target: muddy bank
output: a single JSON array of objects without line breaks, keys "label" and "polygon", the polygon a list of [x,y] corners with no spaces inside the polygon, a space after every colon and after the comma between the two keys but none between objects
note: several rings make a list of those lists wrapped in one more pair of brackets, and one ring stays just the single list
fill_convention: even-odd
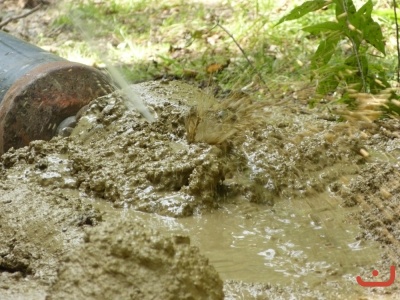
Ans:
[{"label": "muddy bank", "polygon": [[17,172],[8,172],[1,185],[1,227],[0,238],[1,242],[0,268],[1,274],[0,299],[100,299],[116,297],[122,299],[152,299],[156,298],[169,299],[223,299],[222,283],[214,268],[209,265],[207,259],[199,254],[198,249],[190,246],[190,237],[180,236],[166,237],[153,230],[148,229],[145,224],[131,219],[119,220],[111,220],[103,219],[103,213],[73,193],[64,193],[49,189],[44,189],[35,183],[28,182]]},{"label": "muddy bank", "polygon": [[36,170],[30,177],[41,185],[53,189],[76,189],[88,197],[100,198],[113,203],[115,207],[122,207],[176,217],[189,216],[218,208],[223,203],[238,199],[256,203],[272,205],[278,199],[314,195],[324,191],[326,186],[345,174],[353,174],[365,160],[360,153],[362,146],[359,140],[343,133],[343,125],[327,121],[310,114],[301,114],[293,108],[279,108],[271,106],[251,107],[247,98],[229,99],[220,102],[188,85],[173,81],[168,85],[149,83],[135,87],[157,117],[157,122],[149,124],[136,111],[128,109],[121,97],[116,94],[100,98],[91,105],[68,138],[56,138],[49,143],[34,142],[29,149],[10,152],[3,156],[4,166],[9,167],[21,160],[36,164]]},{"label": "muddy bank", "polygon": [[[364,128],[362,135],[365,140],[365,148],[369,153],[368,163],[360,169],[356,177],[337,188],[336,192],[343,200],[344,207],[361,207],[361,212],[352,216],[359,222],[363,230],[358,237],[357,241],[372,240],[377,241],[381,246],[380,262],[376,270],[384,270],[379,277],[379,281],[385,281],[389,279],[389,272],[390,266],[398,267],[400,260],[400,188],[399,183],[400,167],[399,163],[400,155],[400,124],[398,120],[383,120]],[[399,296],[399,285],[397,278],[394,284],[384,289],[375,287],[374,292],[385,295],[395,298]],[[371,276],[371,269],[362,276],[372,281],[378,281],[375,277]]]},{"label": "muddy bank", "polygon": [[199,255],[198,249],[190,246],[190,238],[183,236],[176,236],[169,238],[159,236],[157,232],[147,229],[144,224],[125,220],[124,222],[118,221],[111,221],[105,226],[104,224],[86,231],[84,238],[84,244],[66,255],[56,281],[50,290],[50,296],[45,299],[157,299],[223,299],[222,282],[219,278],[214,268],[210,267],[207,259]]},{"label": "muddy bank", "polygon": [[[43,299],[99,297],[107,293],[126,299],[175,298],[223,298],[222,282],[215,270],[197,250],[189,245],[190,238],[179,234],[172,238],[164,228],[160,235],[145,221],[135,221],[136,216],[129,213],[136,211],[176,218],[190,218],[211,215],[229,205],[238,205],[237,216],[248,221],[248,227],[259,218],[262,211],[273,213],[282,201],[292,202],[295,208],[298,199],[312,199],[318,197],[336,197],[329,205],[303,212],[308,215],[302,220],[330,232],[347,228],[331,228],[330,214],[320,214],[342,204],[349,208],[349,215],[343,217],[343,223],[358,221],[365,230],[357,237],[361,241],[375,240],[382,245],[382,259],[378,267],[386,270],[389,264],[398,262],[398,227],[397,157],[400,147],[399,138],[388,133],[397,131],[395,120],[390,128],[372,124],[356,124],[339,123],[331,116],[312,112],[295,103],[277,106],[252,101],[246,97],[238,96],[217,100],[189,85],[178,82],[161,83],[149,82],[131,87],[139,93],[158,121],[149,124],[117,93],[97,99],[83,113],[69,137],[56,137],[49,142],[35,141],[28,147],[7,152],[1,158],[0,209],[0,269],[2,278],[1,295],[10,298]],[[353,276],[340,272],[339,266],[320,269],[326,281],[316,281],[315,286],[299,285],[293,280],[279,284],[225,281],[225,293],[228,300],[243,293],[246,299],[270,297],[274,298],[299,295],[303,298],[362,297],[370,292],[358,287]],[[311,258],[306,255],[296,265],[295,275],[308,265]],[[274,237],[280,245],[279,228],[273,227]],[[371,268],[367,264],[362,275],[367,279]],[[385,293],[396,293],[396,286]],[[99,203],[112,206],[105,210]],[[326,285],[330,278],[338,282]],[[361,267],[354,263],[346,268]],[[376,214],[387,216],[377,220]]]}]

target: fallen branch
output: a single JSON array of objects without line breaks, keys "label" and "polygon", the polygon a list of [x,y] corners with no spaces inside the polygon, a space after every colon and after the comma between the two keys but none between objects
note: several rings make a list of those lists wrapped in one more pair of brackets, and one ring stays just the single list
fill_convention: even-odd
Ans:
[{"label": "fallen branch", "polygon": [[40,9],[42,7],[42,3],[41,3],[37,5],[37,6],[30,10],[26,12],[19,15],[13,16],[1,22],[0,23],[0,29],[1,29],[8,24],[13,21],[24,18]]},{"label": "fallen branch", "polygon": [[259,72],[255,67],[248,57],[244,50],[240,45],[229,31],[219,23],[219,19],[216,25],[226,32],[234,42],[239,49],[242,53],[245,58],[249,64],[258,75],[260,79],[265,85],[266,89],[270,92],[270,91],[264,80]]}]

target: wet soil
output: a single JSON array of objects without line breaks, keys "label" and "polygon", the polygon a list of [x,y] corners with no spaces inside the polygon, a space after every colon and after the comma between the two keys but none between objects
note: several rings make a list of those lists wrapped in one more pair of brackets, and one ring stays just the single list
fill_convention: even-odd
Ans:
[{"label": "wet soil", "polygon": [[288,102],[284,105],[261,104],[244,97],[234,96],[219,100],[185,83],[173,81],[168,83],[150,82],[131,86],[145,102],[157,121],[149,124],[118,92],[95,100],[80,116],[76,126],[68,137],[56,137],[49,141],[35,141],[25,148],[10,150],[1,157],[0,174],[0,299],[155,299],[223,299],[280,299],[336,299],[395,298],[399,296],[398,283],[386,288],[363,288],[357,285],[355,275],[361,275],[364,280],[374,280],[371,275],[373,268],[382,272],[379,281],[388,280],[389,266],[399,263],[399,209],[398,160],[400,153],[399,124],[397,120],[384,120],[373,123],[357,123],[337,122],[333,116],[311,111],[296,103]]}]

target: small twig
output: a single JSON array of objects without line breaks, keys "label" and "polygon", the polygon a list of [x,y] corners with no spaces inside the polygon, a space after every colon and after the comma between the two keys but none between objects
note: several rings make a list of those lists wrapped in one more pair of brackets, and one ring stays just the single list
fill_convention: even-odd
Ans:
[{"label": "small twig", "polygon": [[0,23],[0,29],[1,29],[9,23],[16,20],[21,19],[37,11],[38,10],[42,7],[42,3],[41,3],[37,5],[37,6],[30,10],[26,12],[19,15],[13,16],[1,22]]},{"label": "small twig", "polygon": [[239,49],[240,50],[247,61],[248,63],[258,75],[260,79],[264,84],[267,90],[270,92],[270,91],[264,80],[259,72],[255,67],[248,57],[244,50],[240,45],[229,31],[219,23],[219,19],[216,24],[216,25],[226,32],[234,42]]},{"label": "small twig", "polygon": [[396,7],[397,5],[395,0],[393,0],[393,4],[395,20],[396,28],[396,34],[397,50],[398,60],[397,77],[397,82],[400,83],[400,52],[399,35],[399,26],[397,18],[397,12]]}]

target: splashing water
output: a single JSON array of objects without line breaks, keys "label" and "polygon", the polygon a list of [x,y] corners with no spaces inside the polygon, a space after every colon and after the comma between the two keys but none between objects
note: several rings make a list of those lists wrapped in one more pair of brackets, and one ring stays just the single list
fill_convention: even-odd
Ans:
[{"label": "splashing water", "polygon": [[106,56],[101,53],[95,45],[94,41],[90,34],[91,30],[90,29],[91,27],[84,20],[85,18],[81,15],[79,11],[71,11],[70,16],[76,26],[82,33],[85,39],[89,45],[92,51],[96,53],[105,64],[112,78],[116,85],[120,87],[124,98],[126,107],[130,110],[136,109],[147,121],[151,123],[155,121],[156,119],[146,106],[143,101],[139,94],[129,87],[129,83],[120,72],[111,63]]}]

